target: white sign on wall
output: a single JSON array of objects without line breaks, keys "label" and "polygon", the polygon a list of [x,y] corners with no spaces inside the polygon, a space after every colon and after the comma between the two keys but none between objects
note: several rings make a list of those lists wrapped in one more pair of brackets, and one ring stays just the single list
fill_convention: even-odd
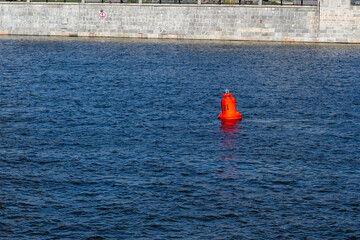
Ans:
[{"label": "white sign on wall", "polygon": [[106,11],[105,13],[102,9],[99,13],[99,18],[101,19],[105,19],[107,16]]}]

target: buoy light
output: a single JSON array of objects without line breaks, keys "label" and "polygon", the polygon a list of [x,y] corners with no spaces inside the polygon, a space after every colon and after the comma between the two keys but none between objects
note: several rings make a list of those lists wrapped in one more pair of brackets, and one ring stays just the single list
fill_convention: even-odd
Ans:
[{"label": "buoy light", "polygon": [[238,120],[242,119],[242,115],[236,110],[236,104],[235,99],[236,98],[232,97],[233,93],[229,93],[229,90],[226,89],[225,92],[226,93],[221,95],[225,98],[223,98],[221,99],[221,103],[222,111],[219,115],[218,118],[222,120]]}]

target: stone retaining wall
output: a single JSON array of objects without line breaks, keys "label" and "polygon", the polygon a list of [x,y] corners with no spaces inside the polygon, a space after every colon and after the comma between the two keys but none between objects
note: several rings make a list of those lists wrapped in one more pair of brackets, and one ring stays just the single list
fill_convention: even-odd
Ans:
[{"label": "stone retaining wall", "polygon": [[[360,43],[360,7],[350,6],[346,8],[334,8],[330,6],[320,7],[270,6],[206,5],[178,5],[128,4],[97,4],[65,3],[4,3],[0,4],[0,34],[19,35],[73,36],[157,38],[190,39],[236,40],[265,41],[306,42],[339,42]],[[102,11],[106,14],[106,18],[102,19],[98,15]]]},{"label": "stone retaining wall", "polygon": [[328,8],[322,8],[320,13],[320,17],[319,34],[318,41],[323,42],[353,43],[360,43],[360,6],[353,6],[349,8],[340,8],[336,9]]}]

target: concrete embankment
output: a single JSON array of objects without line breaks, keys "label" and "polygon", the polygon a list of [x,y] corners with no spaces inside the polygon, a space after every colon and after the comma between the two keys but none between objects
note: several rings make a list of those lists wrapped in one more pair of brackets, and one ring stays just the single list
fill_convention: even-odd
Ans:
[{"label": "concrete embankment", "polygon": [[147,38],[198,39],[229,40],[303,42],[327,42],[360,43],[360,7],[348,5],[334,5],[331,0],[322,0],[321,6],[306,7],[296,6],[249,6],[227,5],[198,5],[110,4],[56,3],[0,3],[0,34],[7,35],[81,36],[94,37],[124,37]]}]

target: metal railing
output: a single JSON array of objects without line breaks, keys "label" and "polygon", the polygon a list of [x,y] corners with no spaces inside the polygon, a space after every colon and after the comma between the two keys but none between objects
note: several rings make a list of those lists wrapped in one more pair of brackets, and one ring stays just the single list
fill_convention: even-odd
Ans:
[{"label": "metal railing", "polygon": [[80,0],[31,0],[31,2],[48,2],[46,3],[53,2],[60,2],[67,3],[67,2],[69,3],[74,2],[78,2],[78,3],[82,1]]},{"label": "metal railing", "polygon": [[[44,2],[48,3],[53,2],[59,2],[69,3],[76,2],[81,3],[79,2],[88,3],[116,3],[139,4],[139,3],[146,4],[207,4],[230,5],[260,5],[258,4],[267,5],[275,5],[280,6],[284,5],[303,6],[317,6],[319,0],[0,0],[0,2],[10,1],[15,2]],[[351,0],[352,5],[360,5],[360,0]]]},{"label": "metal railing", "polygon": [[317,0],[266,0],[268,1],[263,1],[263,5],[288,5],[305,6],[317,6],[318,2]]},{"label": "metal railing", "polygon": [[[317,6],[318,2],[317,0],[263,0],[261,5],[276,5],[280,6],[283,5],[306,6]],[[217,4],[222,5],[220,4],[229,5],[259,5],[259,0],[201,0],[201,4]],[[198,0],[142,0],[142,4],[198,4]],[[139,3],[139,0],[85,0],[86,3]]]},{"label": "metal railing", "polygon": [[[30,2],[48,2],[46,3],[53,2],[61,2],[66,3],[66,2],[70,3],[72,2],[76,2],[80,3],[82,1],[80,0],[30,0]],[[28,0],[0,0],[0,2],[28,2]]]}]

